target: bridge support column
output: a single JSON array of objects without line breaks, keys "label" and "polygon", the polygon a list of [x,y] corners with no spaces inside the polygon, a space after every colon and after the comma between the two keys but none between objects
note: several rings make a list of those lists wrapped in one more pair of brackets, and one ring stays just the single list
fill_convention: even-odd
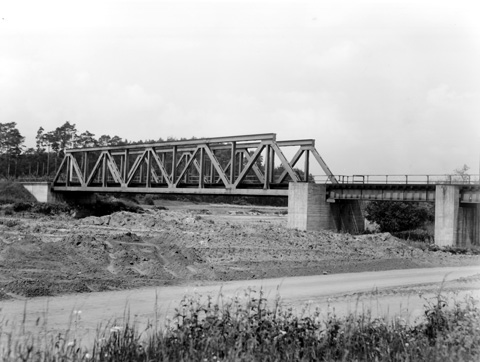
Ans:
[{"label": "bridge support column", "polygon": [[326,185],[310,183],[295,183],[291,182],[289,185],[288,206],[288,227],[303,230],[316,231],[328,229],[335,230],[335,224],[332,211],[330,205],[326,200]]},{"label": "bridge support column", "polygon": [[460,203],[460,186],[448,185],[437,185],[435,196],[435,244],[441,246],[450,246],[465,247],[480,246],[480,205],[476,203]]},{"label": "bridge support column", "polygon": [[435,195],[435,230],[434,232],[435,244],[441,246],[452,246],[456,245],[457,239],[457,234],[459,210],[460,203],[459,200],[459,193],[460,191],[458,186],[448,185],[437,185]]}]

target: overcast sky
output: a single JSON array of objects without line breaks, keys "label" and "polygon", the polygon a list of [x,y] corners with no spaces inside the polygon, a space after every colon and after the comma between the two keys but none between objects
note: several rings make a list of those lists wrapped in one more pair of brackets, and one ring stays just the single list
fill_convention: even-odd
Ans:
[{"label": "overcast sky", "polygon": [[34,145],[36,132],[40,126],[50,131],[68,121],[75,124],[79,132],[87,130],[99,137],[104,134],[135,140],[175,137],[210,137],[276,132],[278,140],[314,138],[318,151],[335,174],[444,174],[468,164],[472,173],[479,173],[480,145],[480,9],[477,1],[364,1],[360,0],[342,1],[132,1],[4,0],[0,6],[0,122],[15,122],[30,148]]}]

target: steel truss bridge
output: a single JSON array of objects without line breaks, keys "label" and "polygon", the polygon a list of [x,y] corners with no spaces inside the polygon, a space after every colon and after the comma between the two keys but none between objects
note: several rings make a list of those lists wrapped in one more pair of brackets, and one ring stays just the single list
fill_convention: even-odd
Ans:
[{"label": "steel truss bridge", "polygon": [[[480,185],[477,176],[468,178],[448,175],[371,175],[335,176],[315,148],[315,141],[311,139],[278,141],[274,133],[211,138],[143,144],[72,149],[65,149],[65,155],[52,183],[52,190],[56,192],[96,192],[231,195],[274,196],[288,196],[288,182],[310,182],[310,161],[312,157],[326,174],[315,178],[315,182],[326,184],[327,200],[333,202],[337,200],[430,201],[435,201],[435,189],[438,184],[460,185],[460,202],[465,203],[480,203]],[[290,154],[295,154],[289,161],[285,155],[286,148]]]},{"label": "steel truss bridge", "polygon": [[[65,149],[65,156],[53,180],[52,190],[56,192],[74,191],[91,192],[169,193],[178,194],[211,194],[288,196],[288,182],[307,182],[310,174],[310,161],[312,157],[320,166],[331,183],[338,182],[320,155],[315,148],[315,141],[311,139],[299,140],[277,141],[274,133],[199,139],[131,145],[69,149]],[[297,151],[289,161],[283,153],[286,148],[293,148]]]}]

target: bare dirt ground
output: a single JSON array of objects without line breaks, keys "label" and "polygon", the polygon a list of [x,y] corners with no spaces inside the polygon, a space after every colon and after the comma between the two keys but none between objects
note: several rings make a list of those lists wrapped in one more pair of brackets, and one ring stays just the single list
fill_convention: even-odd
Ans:
[{"label": "bare dirt ground", "polygon": [[0,299],[46,296],[72,293],[127,289],[149,286],[175,285],[195,281],[222,281],[383,270],[448,266],[480,265],[480,256],[468,255],[454,255],[440,251],[434,252],[411,247],[387,233],[355,236],[330,232],[305,232],[287,229],[286,208],[246,206],[218,205],[157,200],[157,207],[150,207],[142,214],[120,212],[107,216],[76,219],[71,215],[43,216],[26,213],[0,216]]}]

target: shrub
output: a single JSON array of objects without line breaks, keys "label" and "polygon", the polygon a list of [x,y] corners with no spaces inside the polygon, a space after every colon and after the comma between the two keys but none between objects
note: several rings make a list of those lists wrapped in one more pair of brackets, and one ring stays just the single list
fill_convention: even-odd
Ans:
[{"label": "shrub", "polygon": [[13,206],[13,211],[18,212],[27,211],[31,209],[33,204],[32,203],[24,202],[15,202]]},{"label": "shrub", "polygon": [[367,204],[366,210],[366,219],[379,225],[381,232],[398,232],[415,229],[425,224],[426,222],[434,220],[434,211],[432,206],[426,203],[404,202],[394,202],[372,201]]},{"label": "shrub", "polygon": [[428,231],[426,230],[420,229],[416,229],[414,230],[409,230],[397,232],[392,233],[392,235],[401,239],[413,241],[417,241],[425,243],[433,243],[434,239],[434,235]]},{"label": "shrub", "polygon": [[146,195],[144,199],[144,203],[145,205],[149,205],[151,206],[155,205],[153,198],[151,195]]}]

